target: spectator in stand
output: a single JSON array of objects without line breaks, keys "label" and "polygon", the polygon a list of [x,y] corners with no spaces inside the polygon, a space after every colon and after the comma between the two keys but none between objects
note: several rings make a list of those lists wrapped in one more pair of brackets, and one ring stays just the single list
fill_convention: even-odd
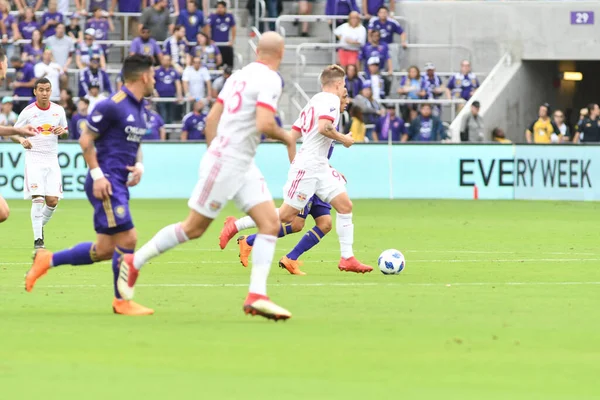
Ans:
[{"label": "spectator in stand", "polygon": [[9,59],[14,53],[14,45],[12,44],[13,40],[17,40],[21,39],[20,30],[19,32],[17,21],[10,13],[11,9],[10,7],[10,3],[5,0],[0,0],[0,30],[2,33],[2,45],[5,49],[6,55]]},{"label": "spectator in stand", "polygon": [[[348,16],[351,12],[355,12],[360,13],[360,10],[356,1],[357,0],[327,0],[325,8],[325,14],[329,16]],[[333,26],[335,21],[335,27],[342,25],[346,21],[342,19],[336,20],[328,20],[329,26]]]},{"label": "spectator in stand", "polygon": [[380,141],[385,142],[391,139],[392,142],[400,142],[403,135],[407,134],[407,132],[404,120],[396,115],[396,110],[394,106],[390,106],[387,110],[387,113],[377,121],[375,129],[373,133],[373,141],[376,142]]},{"label": "spectator in stand", "polygon": [[209,103],[212,91],[211,88],[211,79],[208,70],[203,66],[202,66],[200,57],[194,57],[192,60],[192,65],[187,67],[184,71],[182,78],[183,92],[188,100],[195,101],[206,98]]},{"label": "spectator in stand", "polygon": [[83,43],[83,32],[80,25],[80,17],[78,13],[73,13],[70,18],[70,22],[66,29],[66,34],[76,43]]},{"label": "spectator in stand", "polygon": [[[313,4],[316,0],[298,0],[298,15],[312,15],[313,8]],[[302,22],[301,24],[300,37],[309,37],[308,29],[309,31],[309,22]],[[296,21],[294,24],[295,25],[299,24]]]},{"label": "spectator in stand", "polygon": [[140,22],[142,26],[149,29],[151,37],[158,41],[165,41],[173,26],[170,22],[170,16],[166,0],[159,0],[151,6],[144,9],[142,13]]},{"label": "spectator in stand", "polygon": [[349,129],[352,139],[356,142],[365,142],[366,132],[366,126],[364,122],[363,112],[360,107],[353,107],[350,112],[351,120],[351,125]]},{"label": "spectator in stand", "polygon": [[[408,76],[402,76],[399,87],[397,91],[401,98],[406,99],[417,100],[422,99],[422,78],[418,67],[414,66],[410,66],[408,70]],[[418,104],[407,104],[401,106],[402,114],[405,120],[412,121],[417,116]]]},{"label": "spectator in stand", "polygon": [[[364,14],[365,20],[368,23],[373,17],[377,16],[379,9],[384,6],[385,0],[362,0],[362,10]],[[389,0],[389,9],[392,10],[388,13],[392,16],[394,15],[395,5],[395,0]]]},{"label": "spectator in stand", "polygon": [[46,12],[42,15],[41,22],[42,27],[41,29],[45,39],[55,34],[57,25],[64,22],[64,15],[57,10],[57,0],[50,0],[48,3],[48,8]]},{"label": "spectator in stand", "polygon": [[[426,99],[435,100],[441,98],[443,95],[448,93],[445,88],[443,84],[442,80],[435,72],[435,67],[433,63],[429,62],[425,64],[425,68],[426,74],[422,78],[420,97]],[[441,115],[441,105],[433,105],[433,115],[440,117]]]},{"label": "spectator in stand", "polygon": [[[171,59],[169,55],[164,54],[162,58],[161,66],[155,70],[155,90],[157,94],[157,97],[170,98],[177,97],[177,101],[181,103],[182,97],[182,85],[180,80],[180,76],[171,64]],[[157,105],[158,112],[167,124],[173,123],[173,121],[177,119],[176,113],[178,104],[173,101],[167,102],[159,102]]]},{"label": "spectator in stand", "polygon": [[74,103],[73,98],[73,92],[69,89],[62,89],[60,92],[60,99],[58,103],[60,106],[64,108],[66,117],[69,122],[77,109]]},{"label": "spectator in stand", "polygon": [[71,120],[69,124],[69,139],[74,140],[79,140],[81,134],[86,126],[89,106],[89,100],[85,98],[80,98],[77,104],[77,112],[73,114]]},{"label": "spectator in stand", "polygon": [[564,113],[560,110],[556,110],[553,114],[553,121],[558,128],[560,132],[561,136],[561,142],[568,142],[571,140],[571,136],[569,127],[565,124],[565,117]]},{"label": "spectator in stand", "polygon": [[337,37],[342,48],[338,49],[338,57],[339,63],[343,68],[350,64],[358,65],[358,58],[361,48],[366,44],[367,32],[363,25],[361,24],[360,15],[358,12],[354,11],[349,14],[349,20],[336,28],[334,33]]},{"label": "spectator in stand", "polygon": [[183,26],[185,30],[185,34],[187,41],[192,42],[196,40],[197,35],[201,30],[204,26],[204,15],[202,11],[198,10],[195,0],[188,0],[186,9],[182,10],[177,19],[176,24]]},{"label": "spectator in stand", "polygon": [[[118,11],[122,13],[140,13],[142,10],[142,5],[143,1],[139,0],[112,0],[109,12],[109,16],[113,15],[118,2]],[[138,28],[139,20],[137,17],[129,17],[129,32],[122,32],[125,39],[125,34],[129,38],[135,37],[139,32]]]},{"label": "spectator in stand", "polygon": [[[385,110],[377,100],[373,97],[373,93],[371,87],[371,82],[367,80],[363,82],[363,87],[361,93],[354,98],[353,107],[359,107],[364,115],[364,122],[369,125],[373,125],[377,122],[379,118],[385,114]],[[373,128],[368,128],[366,134],[367,138],[371,139]]]},{"label": "spectator in stand", "polygon": [[34,84],[36,79],[33,65],[30,63],[24,63],[22,59],[18,56],[14,56],[10,58],[11,65],[15,70],[15,80],[12,84],[14,103],[14,110],[19,113],[29,104],[29,100],[19,100],[19,97],[32,97]]},{"label": "spectator in stand", "polygon": [[392,61],[389,56],[389,49],[387,44],[380,41],[380,35],[379,31],[373,31],[368,35],[370,40],[368,43],[363,46],[359,55],[359,59],[363,62],[364,71],[368,73],[368,66],[367,62],[370,58],[375,57],[379,58],[380,62],[380,71],[383,71],[387,69],[388,74],[392,75],[393,71]]},{"label": "spectator in stand", "polygon": [[234,53],[233,48],[236,38],[236,24],[234,16],[227,12],[227,5],[225,1],[217,1],[216,13],[211,14],[208,18],[206,26],[204,27],[205,33],[211,37],[214,42],[219,43],[227,43],[224,45],[218,45],[222,58],[223,63],[232,66],[234,65]]},{"label": "spectator in stand", "polygon": [[166,39],[163,45],[163,53],[170,56],[172,64],[179,74],[182,74],[186,63],[186,56],[188,44],[185,38],[185,28],[181,25],[176,25],[173,31],[173,35]]},{"label": "spectator in stand", "polygon": [[34,12],[41,10],[42,6],[43,6],[44,0],[15,0],[15,3],[20,14],[23,14],[25,9],[29,7]]},{"label": "spectator in stand", "polygon": [[94,84],[93,84],[89,87],[89,91],[85,98],[89,100],[90,104],[88,109],[89,113],[92,113],[97,103],[103,100],[107,99],[107,96],[100,92],[100,89],[98,85]]},{"label": "spectator in stand", "polygon": [[24,46],[21,56],[24,62],[34,65],[42,60],[42,55],[44,51],[44,46],[42,42],[42,33],[38,30],[34,30],[32,34],[31,43]]},{"label": "spectator in stand", "polygon": [[181,141],[196,140],[205,140],[205,132],[204,134],[206,114],[202,112],[205,106],[203,100],[199,100],[194,103],[193,107],[193,111],[187,114],[183,119],[183,124],[181,137]]},{"label": "spectator in stand", "polygon": [[474,73],[471,72],[471,63],[467,60],[463,60],[461,63],[461,71],[452,76],[448,81],[447,88],[449,92],[449,96],[456,99],[461,98],[468,101],[480,85],[478,80]]},{"label": "spectator in stand", "polygon": [[61,88],[66,88],[68,85],[68,76],[67,71],[71,64],[74,51],[74,45],[72,39],[66,35],[66,29],[64,24],[62,22],[56,26],[56,34],[46,39],[46,46],[51,49],[54,60],[57,64],[61,65],[63,69],[63,73],[61,76]]},{"label": "spectator in stand", "polygon": [[480,142],[485,141],[485,128],[483,118],[479,115],[480,107],[480,101],[473,101],[471,107],[471,112],[463,118],[461,125],[460,132],[461,142]]},{"label": "spectator in stand", "polygon": [[130,46],[129,55],[139,54],[142,55],[150,56],[154,58],[154,64],[159,65],[162,57],[162,51],[156,40],[150,37],[150,29],[142,25],[140,28],[140,36],[133,39]]},{"label": "spectator in stand", "polygon": [[5,96],[2,100],[1,106],[0,119],[0,126],[14,126],[17,120],[18,116],[13,110],[13,98],[9,96]]},{"label": "spectator in stand", "polygon": [[580,125],[579,132],[577,132],[573,140],[574,143],[595,143],[600,142],[600,109],[598,104],[592,103],[587,106],[589,115],[584,119],[582,124]]},{"label": "spectator in stand", "polygon": [[79,45],[76,51],[76,64],[79,69],[85,69],[88,65],[92,57],[96,55],[100,57],[100,67],[105,70],[106,66],[106,61],[105,57],[104,52],[101,46],[95,43],[95,30],[92,28],[87,28],[84,33],[84,42]]},{"label": "spectator in stand", "polygon": [[59,85],[60,76],[63,72],[63,67],[57,63],[53,62],[53,57],[51,49],[45,49],[42,55],[42,60],[35,65],[34,69],[35,77],[40,78],[44,77],[48,79],[51,83],[51,100],[59,99],[60,95],[60,83]]},{"label": "spectator in stand", "polygon": [[447,135],[443,124],[439,118],[432,115],[432,108],[430,104],[422,104],[420,111],[420,115],[413,119],[407,133],[403,135],[401,141],[404,142],[411,141],[424,142],[439,141],[447,139]]},{"label": "spectator in stand", "polygon": [[[192,57],[201,57],[202,64],[210,71],[213,71],[223,64],[223,59],[218,47],[215,45],[210,43],[210,38],[203,32],[197,34],[197,44],[191,47],[188,52],[187,59],[187,65],[192,65]],[[215,79],[218,75],[211,76],[211,79]]]},{"label": "spectator in stand", "polygon": [[223,88],[227,80],[232,74],[233,70],[231,66],[224,65],[223,74],[217,78],[212,82],[211,98],[216,99]]},{"label": "spectator in stand", "polygon": [[505,134],[505,132],[500,128],[497,127],[492,130],[492,141],[495,142],[504,144],[508,144],[513,143],[508,139],[506,139]]},{"label": "spectator in stand", "polygon": [[35,18],[35,15],[31,7],[24,8],[24,16],[22,21],[18,23],[18,28],[22,38],[25,39],[30,40],[34,30],[40,30],[40,25]]},{"label": "spectator in stand", "polygon": [[381,74],[379,69],[380,61],[378,57],[372,57],[367,61],[368,67],[368,72],[367,79],[369,79],[371,83],[371,88],[373,93],[373,97],[378,101],[385,98],[387,94],[386,89],[387,85],[385,80]]},{"label": "spectator in stand", "polygon": [[79,83],[79,89],[78,96],[83,97],[89,94],[90,88],[91,87],[96,85],[101,93],[112,93],[109,76],[106,71],[100,69],[99,62],[100,60],[98,55],[94,55],[91,60],[88,68],[86,68],[80,72]]},{"label": "spectator in stand", "polygon": [[[96,40],[109,40],[109,32],[114,32],[114,26],[111,19],[106,17],[106,12],[102,9],[97,7],[92,10],[92,18],[88,19],[86,25],[86,29],[93,29],[95,33],[94,36]],[[108,53],[108,45],[105,44],[101,46],[105,54],[105,58]]]},{"label": "spectator in stand", "polygon": [[401,44],[403,48],[407,48],[407,36],[398,22],[394,19],[389,19],[389,11],[387,7],[381,6],[377,12],[377,16],[370,19],[368,27],[370,33],[376,30],[380,32],[381,41],[389,45],[394,42],[394,34],[398,34],[400,37]]},{"label": "spectator in stand", "polygon": [[[88,15],[88,11],[92,13],[95,8],[99,8],[103,10],[109,10],[108,4],[108,0],[75,0],[75,5],[80,14],[85,16]],[[89,4],[88,8],[85,4]]]},{"label": "spectator in stand", "polygon": [[[268,30],[274,31],[276,28],[275,21],[268,23],[264,22],[257,24],[255,20],[256,16],[256,0],[248,0],[246,7],[250,18],[251,18],[252,22],[251,24],[258,27],[259,32],[264,33],[268,24]],[[283,13],[283,0],[265,0],[266,9],[266,13],[268,18],[276,18]],[[258,11],[262,13],[262,9]]]},{"label": "spectator in stand", "polygon": [[538,119],[533,122],[526,131],[526,139],[528,143],[560,143],[560,132],[558,128],[550,118],[551,109],[549,103],[544,103],[539,108],[538,115]]},{"label": "spectator in stand", "polygon": [[575,143],[575,139],[581,132],[582,127],[583,129],[583,122],[587,117],[589,114],[588,108],[581,108],[579,118],[574,128],[572,141]]},{"label": "spectator in stand", "polygon": [[149,98],[145,100],[145,108],[147,116],[147,132],[143,139],[145,141],[166,141],[167,137],[166,133],[165,124],[162,118],[153,108],[153,102]]},{"label": "spectator in stand", "polygon": [[350,99],[352,99],[359,95],[362,89],[363,84],[363,80],[358,76],[358,71],[357,66],[353,64],[348,64],[346,68],[345,86],[348,91],[348,95]]}]

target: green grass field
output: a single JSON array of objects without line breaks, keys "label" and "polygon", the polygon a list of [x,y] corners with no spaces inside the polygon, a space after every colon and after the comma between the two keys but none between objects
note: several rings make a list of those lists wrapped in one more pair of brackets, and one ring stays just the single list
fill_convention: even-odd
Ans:
[{"label": "green grass field", "polygon": [[[337,271],[338,240],[334,231],[304,258],[307,277],[292,276],[274,266],[270,279],[270,297],[294,313],[290,321],[276,323],[241,313],[250,272],[239,265],[235,241],[224,251],[218,250],[217,237],[225,215],[236,212],[230,207],[202,239],[177,248],[143,268],[136,300],[157,310],[155,316],[135,318],[112,315],[111,267],[108,263],[79,267],[61,267],[49,272],[29,295],[23,289],[23,275],[29,267],[32,243],[28,202],[12,200],[12,218],[0,228],[0,399],[393,399],[600,399],[600,243],[598,239],[600,203],[429,201],[355,201],[355,251],[359,259],[375,264],[379,252],[388,248],[399,248],[407,258],[407,268],[398,276],[383,276],[378,270],[362,276]],[[93,238],[91,207],[84,201],[63,201],[46,230],[46,246],[54,251]],[[149,239],[158,229],[187,215],[186,200],[132,202],[140,243]],[[286,253],[301,236],[295,235],[279,240],[276,258]]]}]

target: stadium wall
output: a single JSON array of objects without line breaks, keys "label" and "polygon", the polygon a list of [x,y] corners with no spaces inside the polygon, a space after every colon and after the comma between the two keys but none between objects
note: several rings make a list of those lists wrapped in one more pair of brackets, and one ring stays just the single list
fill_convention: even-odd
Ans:
[{"label": "stadium wall", "polygon": [[[330,162],[348,179],[348,191],[352,198],[381,198],[472,199],[477,185],[479,199],[591,200],[600,200],[600,146],[550,145],[514,145],[482,144],[478,145],[424,144],[389,145],[383,144],[361,144],[345,149],[338,145]],[[148,143],[143,145],[146,170],[142,183],[131,190],[132,198],[188,198],[196,182],[199,161],[206,149],[205,143],[172,144]],[[24,161],[24,153],[18,145],[0,143],[0,194],[9,199],[22,199]],[[85,199],[83,188],[87,171],[79,146],[75,143],[61,143],[59,161],[63,174],[63,187],[65,199]],[[259,146],[256,162],[263,173],[274,197],[280,198],[287,175],[287,153],[281,144],[271,143]]]}]

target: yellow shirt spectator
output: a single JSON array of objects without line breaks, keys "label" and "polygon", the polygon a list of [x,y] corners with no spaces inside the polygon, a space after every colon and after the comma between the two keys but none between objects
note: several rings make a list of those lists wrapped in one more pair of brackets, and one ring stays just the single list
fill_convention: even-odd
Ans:
[{"label": "yellow shirt spectator", "polygon": [[542,143],[544,144],[556,142],[556,143],[560,142],[560,131],[551,119],[550,116],[550,108],[548,104],[542,104],[539,109],[539,118],[530,125],[526,132],[527,143]]},{"label": "yellow shirt spectator", "polygon": [[351,112],[352,121],[351,125],[350,130],[351,135],[355,142],[364,142],[366,133],[366,126],[364,122],[363,115],[362,111],[360,107],[354,106],[356,107],[352,107]]}]

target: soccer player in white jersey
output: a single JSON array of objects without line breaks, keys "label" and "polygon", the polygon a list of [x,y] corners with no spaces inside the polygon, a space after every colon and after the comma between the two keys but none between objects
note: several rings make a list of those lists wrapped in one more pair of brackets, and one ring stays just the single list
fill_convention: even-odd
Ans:
[{"label": "soccer player in white jersey", "polygon": [[[20,135],[28,137],[31,136],[35,136],[37,132],[35,131],[33,127],[28,125],[23,127],[19,128],[4,126],[0,126],[0,136],[7,136]],[[7,58],[3,48],[0,47],[0,80],[4,80],[6,76],[6,72],[8,67]],[[10,212],[8,205],[4,198],[0,194],[0,224],[8,219]]]},{"label": "soccer player in white jersey", "polygon": [[275,115],[282,88],[282,80],[277,72],[284,53],[284,42],[282,37],[274,32],[266,32],[259,40],[257,51],[257,60],[235,73],[229,78],[206,119],[206,135],[208,150],[201,162],[199,170],[199,180],[188,203],[190,210],[188,217],[182,222],[171,225],[158,232],[152,239],[133,254],[125,254],[122,259],[117,287],[122,297],[128,300],[134,296],[134,286],[141,268],[149,260],[170,249],[191,239],[199,238],[218,215],[229,199],[233,199],[238,207],[254,219],[259,231],[253,247],[253,263],[249,293],[242,308],[246,314],[259,315],[275,320],[291,318],[290,312],[270,301],[266,293],[267,280],[275,250],[279,223],[274,203],[261,173],[254,163],[254,157],[262,133],[287,145],[289,151],[296,144],[289,135],[276,124]]},{"label": "soccer player in white jersey", "polygon": [[28,106],[21,112],[15,125],[17,127],[28,125],[33,125],[38,134],[28,139],[16,136],[12,137],[13,141],[18,142],[26,149],[24,181],[24,199],[32,199],[31,217],[34,236],[34,249],[44,248],[44,241],[43,228],[50,220],[57,206],[59,199],[63,197],[62,188],[62,177],[58,159],[58,137],[67,134],[68,125],[64,109],[59,105],[50,101],[52,90],[50,81],[45,78],[39,78],[34,85],[33,91],[36,101]]}]

